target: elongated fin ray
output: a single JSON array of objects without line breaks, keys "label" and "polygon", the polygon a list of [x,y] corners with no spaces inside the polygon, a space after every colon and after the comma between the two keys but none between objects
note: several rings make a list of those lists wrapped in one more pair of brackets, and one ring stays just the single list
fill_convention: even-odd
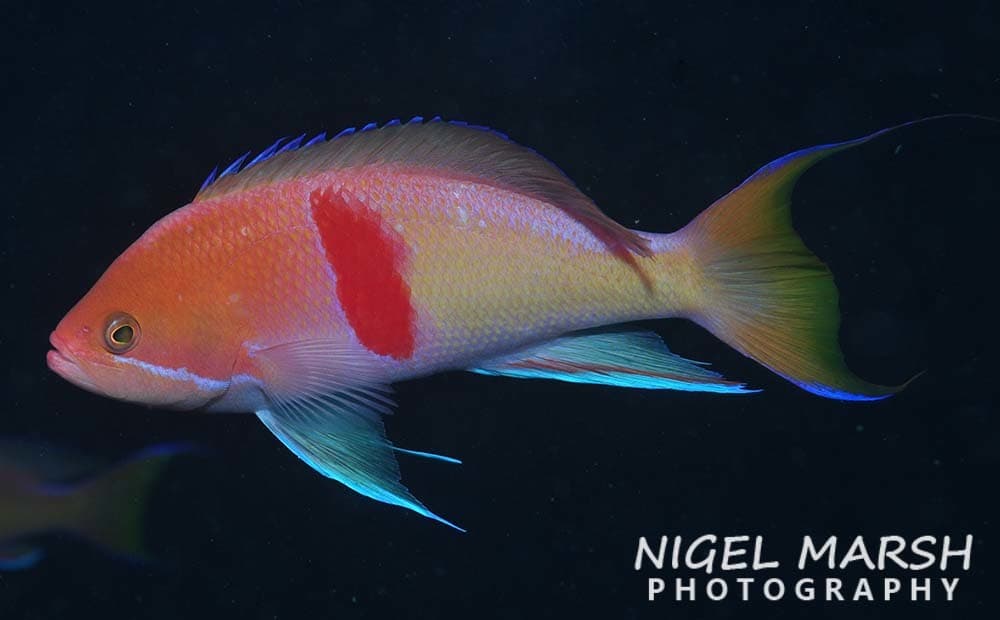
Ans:
[{"label": "elongated fin ray", "polygon": [[281,411],[261,410],[256,412],[259,419],[276,437],[298,457],[322,475],[338,481],[356,492],[381,502],[402,507],[461,531],[466,531],[429,510],[402,485],[398,467],[391,445],[385,437],[383,425],[375,413],[358,408],[350,409],[340,407],[335,403],[313,403],[303,400],[282,404]]},{"label": "elongated fin ray", "polygon": [[404,124],[394,120],[379,129],[371,122],[359,131],[349,128],[327,142],[312,140],[298,149],[278,149],[273,145],[254,159],[252,167],[240,168],[245,157],[239,159],[196,195],[195,202],[207,200],[254,186],[331,170],[383,165],[422,170],[442,176],[487,184],[521,194],[561,209],[584,225],[618,255],[635,265],[633,255],[648,256],[652,253],[646,239],[609,218],[557,167],[534,151],[509,140],[505,135],[487,128],[455,121],[445,122],[436,117],[425,123],[419,116]]},{"label": "elongated fin ray", "polygon": [[462,464],[461,460],[452,457],[421,451],[406,449],[394,446],[393,448],[396,452],[410,455],[425,458],[432,460],[437,460],[448,463],[455,464]]},{"label": "elongated fin ray", "polygon": [[378,382],[377,375],[365,364],[366,357],[348,345],[330,340],[315,340],[290,343],[255,351],[253,355],[262,373],[271,407],[256,412],[258,417],[273,434],[298,457],[318,472],[367,497],[405,508],[459,530],[464,530],[427,509],[401,482],[399,469],[394,452],[401,452],[444,461],[459,462],[454,459],[424,452],[395,448],[387,438],[381,416],[390,412],[393,403],[388,397],[389,387]]},{"label": "elongated fin ray", "polygon": [[469,370],[477,373],[522,378],[539,378],[575,382],[647,389],[666,389],[723,393],[752,393],[741,383],[727,380],[699,363],[672,354],[656,333],[637,331],[594,331],[569,334],[526,350],[481,364]]}]

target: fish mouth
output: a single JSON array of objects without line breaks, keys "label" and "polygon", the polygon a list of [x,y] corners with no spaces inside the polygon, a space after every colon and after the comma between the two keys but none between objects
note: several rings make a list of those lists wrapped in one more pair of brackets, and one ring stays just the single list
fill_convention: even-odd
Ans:
[{"label": "fish mouth", "polygon": [[96,385],[83,369],[76,357],[69,350],[66,344],[54,331],[49,339],[53,349],[47,352],[46,361],[49,368],[58,375],[73,384],[92,392],[97,391]]}]

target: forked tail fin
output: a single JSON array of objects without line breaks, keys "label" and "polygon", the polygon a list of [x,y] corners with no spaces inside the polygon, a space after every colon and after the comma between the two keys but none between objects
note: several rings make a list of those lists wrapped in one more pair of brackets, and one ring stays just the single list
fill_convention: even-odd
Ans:
[{"label": "forked tail fin", "polygon": [[862,380],[847,368],[838,344],[839,313],[838,295],[831,272],[803,243],[791,225],[790,199],[795,182],[807,169],[832,154],[868,141],[896,127],[853,140],[799,150],[768,164],[689,223],[679,234],[692,254],[701,282],[700,301],[690,317],[734,348],[806,390],[825,397],[847,400],[880,400],[897,392],[905,386],[881,386]]},{"label": "forked tail fin", "polygon": [[117,554],[139,559],[146,557],[143,541],[143,523],[148,501],[153,485],[171,458],[176,454],[191,449],[185,444],[169,444],[145,449],[114,468],[80,485],[73,492],[73,511],[75,515],[70,525],[74,531],[97,545]]}]

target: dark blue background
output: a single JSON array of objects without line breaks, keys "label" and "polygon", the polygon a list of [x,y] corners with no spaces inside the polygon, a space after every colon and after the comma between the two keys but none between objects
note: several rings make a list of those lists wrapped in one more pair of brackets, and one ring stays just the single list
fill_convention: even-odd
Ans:
[{"label": "dark blue background", "polygon": [[[106,8],[53,4],[4,7],[1,34],[4,115],[2,281],[4,293],[2,434],[40,436],[112,457],[152,442],[193,438],[212,453],[179,460],[153,496],[148,534],[161,565],[133,567],[70,541],[52,542],[49,559],[32,572],[0,575],[0,618],[80,618],[679,617],[996,617],[998,569],[996,479],[1000,466],[1000,425],[996,417],[996,225],[1000,130],[990,123],[953,120],[907,129],[826,162],[805,177],[795,197],[795,220],[807,243],[832,267],[842,294],[843,343],[852,367],[876,382],[898,382],[923,369],[929,372],[898,398],[862,406],[825,400],[790,386],[688,323],[653,322],[674,350],[766,390],[746,397],[643,392],[451,374],[398,386],[399,412],[387,425],[399,444],[461,457],[461,467],[403,458],[404,480],[430,507],[470,529],[464,536],[415,515],[361,498],[305,468],[251,417],[156,412],[87,394],[53,376],[43,365],[49,330],[119,253],[156,219],[189,201],[211,167],[282,136],[435,113],[495,127],[553,159],[617,221],[655,232],[676,229],[762,164],[799,147],[849,138],[914,117],[958,111],[1000,115],[1000,8],[985,0],[972,3],[865,2],[772,4],[519,2],[515,3],[232,3],[227,7],[139,2]],[[765,534],[770,555],[792,558],[802,535],[977,535],[973,564],[952,604],[645,603],[645,578],[631,569],[638,535]]]}]

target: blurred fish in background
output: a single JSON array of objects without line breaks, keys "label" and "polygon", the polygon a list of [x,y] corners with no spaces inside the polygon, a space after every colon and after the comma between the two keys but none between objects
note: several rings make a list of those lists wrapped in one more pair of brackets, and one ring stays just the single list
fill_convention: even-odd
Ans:
[{"label": "blurred fish in background", "polygon": [[148,447],[110,468],[102,466],[98,459],[66,449],[54,447],[46,443],[27,439],[0,439],[0,570],[21,570],[33,567],[44,557],[43,545],[49,536],[55,534],[70,534],[83,539],[112,554],[140,560],[146,558],[143,542],[143,519],[148,498],[169,461],[176,455],[191,450],[187,444],[167,444]]}]

